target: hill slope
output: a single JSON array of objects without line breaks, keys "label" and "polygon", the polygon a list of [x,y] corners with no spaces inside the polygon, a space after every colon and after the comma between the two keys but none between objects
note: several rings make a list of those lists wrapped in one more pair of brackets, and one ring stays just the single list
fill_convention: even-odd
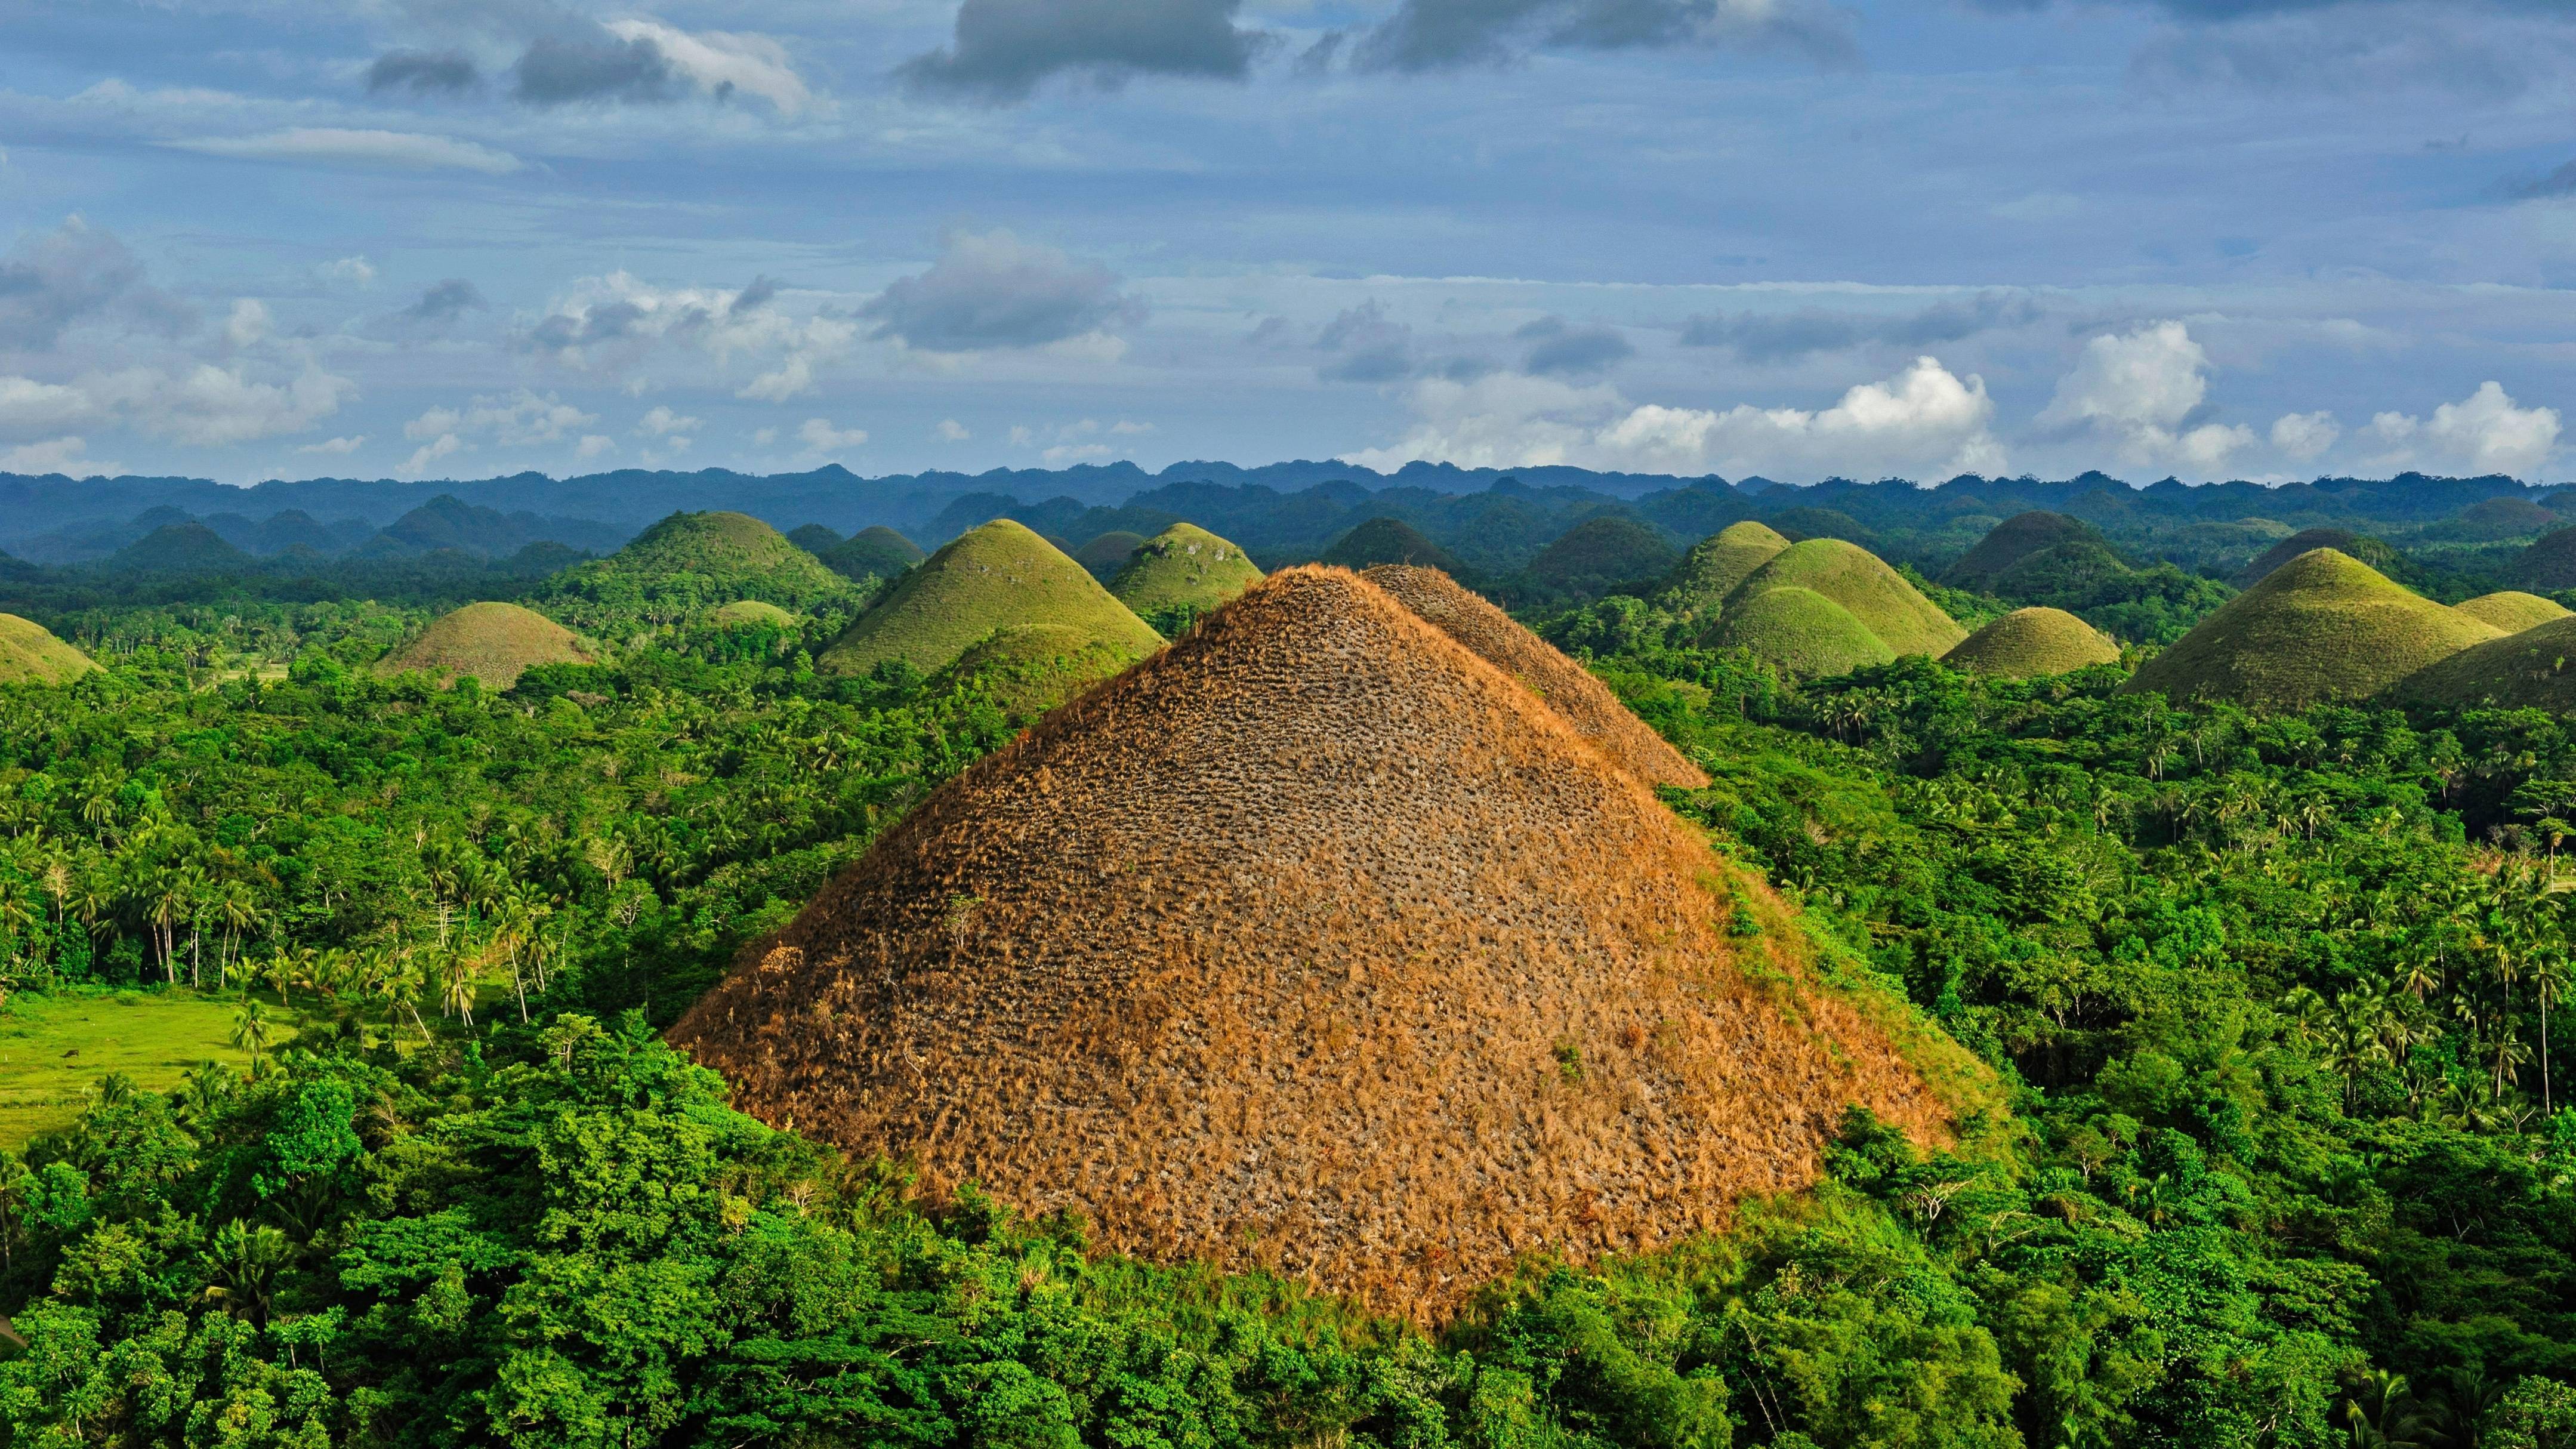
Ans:
[{"label": "hill slope", "polygon": [[1656,601],[1684,618],[1717,612],[1728,595],[1755,571],[1791,546],[1790,540],[1763,523],[1748,520],[1736,523],[1695,544],[1663,582]]},{"label": "hill slope", "polygon": [[2124,691],[2157,690],[2175,699],[2199,696],[2280,707],[2365,698],[2438,659],[2499,635],[2494,627],[2421,597],[2339,551],[2319,548],[2283,565],[2211,614],[2173,645],[2140,667]]},{"label": "hill slope", "polygon": [[87,655],[34,622],[14,614],[0,613],[0,685],[33,683],[48,685],[66,683],[100,667]]},{"label": "hill slope", "polygon": [[1641,781],[1694,789],[1706,786],[1709,777],[1630,711],[1598,678],[1493,605],[1434,569],[1382,564],[1362,576],[1493,666],[1527,686],[1613,762]]},{"label": "hill slope", "polygon": [[1259,582],[1263,575],[1237,545],[1195,525],[1179,522],[1142,543],[1109,583],[1110,592],[1137,615],[1184,609],[1212,611]]},{"label": "hill slope", "polygon": [[936,673],[999,628],[1042,625],[1061,626],[1139,659],[1160,646],[1161,639],[1075,562],[1021,524],[998,518],[957,537],[903,576],[886,596],[860,616],[816,661],[826,670],[863,675],[885,661],[902,659],[926,673]]},{"label": "hill slope", "polygon": [[798,610],[848,590],[847,582],[762,521],[743,513],[676,512],[661,519],[611,556],[571,568],[540,586],[533,597],[559,602],[554,611],[590,629],[632,617],[668,623],[736,601],[750,598]]},{"label": "hill slope", "polygon": [[433,621],[421,635],[378,661],[374,671],[387,676],[415,670],[436,674],[448,682],[469,674],[493,690],[507,690],[527,668],[544,663],[589,663],[592,655],[571,632],[544,616],[510,603],[482,602],[464,606]]},{"label": "hill slope", "polygon": [[2524,588],[2538,590],[2554,590],[2576,587],[2576,526],[2550,532],[2537,539],[2518,554],[2505,571],[2507,577]]},{"label": "hill slope", "polygon": [[671,1040],[733,1081],[737,1107],[849,1148],[912,1161],[932,1192],[972,1179],[1023,1211],[1080,1213],[1103,1249],[1272,1270],[1383,1310],[1440,1316],[1522,1252],[1546,1246],[1577,1260],[1654,1246],[1718,1224],[1739,1197],[1806,1186],[1846,1103],[1860,1103],[1928,1138],[1945,1131],[1931,1091],[1851,1002],[1810,986],[1786,912],[1524,689],[1361,578],[1311,567],[1279,573],[1147,663],[1063,709],[932,795],[681,1019]]},{"label": "hill slope", "polygon": [[2502,708],[2535,708],[2563,714],[2576,709],[2576,645],[2576,615],[2569,615],[2498,639],[2490,639],[2436,660],[2392,685],[2390,697],[2407,703]]},{"label": "hill slope", "polygon": [[1722,614],[1708,640],[1714,648],[1742,648],[1793,673],[1811,677],[1837,676],[1867,665],[1889,663],[1896,657],[1891,649],[1844,607],[1808,588],[1785,584],[1736,601]]},{"label": "hill slope", "polygon": [[2406,572],[2403,556],[2387,542],[2342,528],[2320,527],[2302,530],[2278,542],[2250,562],[2230,580],[2238,589],[2247,589],[2273,571],[2296,558],[2320,549],[2332,549],[2361,563],[2386,577]]},{"label": "hill slope", "polygon": [[1397,519],[1381,517],[1366,521],[1349,530],[1324,553],[1319,562],[1356,570],[1383,564],[1411,564],[1434,568],[1453,575],[1460,569],[1456,560],[1409,525]]},{"label": "hill slope", "polygon": [[1727,607],[1777,587],[1807,588],[1841,606],[1897,655],[1923,654],[1938,658],[1966,637],[1966,631],[1880,559],[1854,544],[1836,539],[1819,538],[1797,543],[1762,565],[1735,589]]},{"label": "hill slope", "polygon": [[1542,549],[1525,568],[1526,577],[1544,590],[1590,595],[1614,585],[1661,578],[1678,563],[1674,548],[1652,528],[1633,519],[1610,515],[1590,518],[1574,526]]},{"label": "hill slope", "polygon": [[2472,598],[2454,606],[2457,610],[2510,635],[2558,619],[2569,617],[2569,611],[2551,600],[2533,594],[2507,590]]},{"label": "hill slope", "polygon": [[1070,556],[1092,573],[1105,581],[1122,569],[1145,540],[1142,535],[1128,530],[1112,530],[1091,537],[1070,552]]},{"label": "hill slope", "polygon": [[2103,544],[2102,536],[2092,525],[2064,514],[2034,509],[2005,519],[1943,572],[1939,581],[1950,586],[1983,591],[1991,589],[1995,578],[2026,558],[2052,548],[2075,543]]},{"label": "hill slope", "polygon": [[1951,666],[1981,673],[2016,678],[2059,674],[2094,665],[2118,661],[2119,647],[2080,618],[2059,609],[2044,607],[2019,608],[1982,626],[1942,659]]},{"label": "hill slope", "polygon": [[163,525],[113,554],[99,567],[116,572],[165,575],[199,575],[243,572],[254,566],[251,556],[229,543],[201,522],[190,521]]},{"label": "hill slope", "polygon": [[820,561],[837,573],[854,581],[896,577],[925,558],[925,552],[902,534],[885,525],[873,525],[816,555]]},{"label": "hill slope", "polygon": [[1036,717],[1133,664],[1139,656],[1132,648],[1099,638],[1086,630],[1059,624],[1005,626],[971,645],[936,678],[938,683],[977,681],[1010,714],[1024,718]]}]

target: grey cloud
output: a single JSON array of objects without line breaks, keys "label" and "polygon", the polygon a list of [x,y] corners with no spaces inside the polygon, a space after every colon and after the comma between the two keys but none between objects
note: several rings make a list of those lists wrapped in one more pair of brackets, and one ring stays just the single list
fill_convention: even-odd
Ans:
[{"label": "grey cloud", "polygon": [[2025,298],[2003,293],[1985,293],[1971,299],[1938,303],[1914,313],[1893,316],[1856,312],[1830,312],[1811,308],[1783,314],[1747,312],[1689,318],[1679,337],[1684,346],[1726,348],[1750,363],[1780,363],[1820,352],[1839,351],[1870,344],[1913,348],[1959,340],[1997,327],[2019,325],[2034,319],[2039,310]]},{"label": "grey cloud", "polygon": [[379,57],[368,70],[367,89],[371,93],[406,89],[420,94],[443,93],[458,94],[477,87],[481,78],[473,62],[460,53],[393,50]]},{"label": "grey cloud", "polygon": [[1620,330],[1604,325],[1577,326],[1552,316],[1526,325],[1514,332],[1515,339],[1532,343],[1524,358],[1523,371],[1544,376],[1596,376],[1633,355],[1635,350]]},{"label": "grey cloud", "polygon": [[895,340],[917,350],[951,353],[1038,346],[1141,320],[1146,313],[1142,302],[1119,292],[1120,277],[1097,264],[1078,262],[1061,252],[999,232],[950,235],[938,261],[922,275],[897,280],[858,310],[859,317],[876,323],[871,335],[878,340]]},{"label": "grey cloud", "polygon": [[919,56],[898,67],[897,75],[915,91],[954,93],[998,104],[1026,99],[1040,83],[1061,73],[1084,77],[1107,88],[1141,75],[1242,79],[1269,37],[1235,24],[1242,0],[961,0],[951,46]]},{"label": "grey cloud", "polygon": [[1849,21],[1838,9],[1808,0],[1774,4],[1735,0],[1405,0],[1396,13],[1359,37],[1352,63],[1361,69],[1418,72],[1505,63],[1532,49],[1661,48],[1689,44],[1727,44],[1778,47],[1803,53],[1823,65],[1849,65],[1858,59]]},{"label": "grey cloud", "polygon": [[1414,375],[1419,369],[1410,326],[1388,320],[1382,305],[1374,299],[1343,311],[1317,333],[1316,347],[1337,356],[1318,367],[1319,379],[1374,384],[1400,380]]},{"label": "grey cloud", "polygon": [[22,238],[0,262],[0,347],[38,351],[52,347],[69,327],[91,317],[119,313],[153,329],[173,333],[193,323],[193,314],[178,300],[144,282],[144,264],[118,238],[74,216],[53,231]]},{"label": "grey cloud", "polygon": [[2576,161],[2571,161],[2560,166],[2543,177],[2512,187],[2514,196],[2523,199],[2541,199],[2576,195]]},{"label": "grey cloud", "polygon": [[739,292],[729,305],[727,311],[727,316],[740,316],[756,310],[775,298],[781,289],[779,282],[764,275],[756,275],[754,279]]},{"label": "grey cloud", "polygon": [[527,341],[534,347],[545,350],[561,350],[617,340],[631,335],[645,315],[642,308],[627,302],[612,302],[590,308],[583,317],[562,313],[550,314],[530,330]]},{"label": "grey cloud", "polygon": [[653,103],[677,99],[682,89],[666,56],[650,38],[621,39],[603,30],[594,35],[541,37],[532,43],[515,66],[514,98],[539,107],[593,100]]},{"label": "grey cloud", "polygon": [[429,323],[441,323],[453,320],[469,310],[485,310],[489,303],[470,280],[452,277],[429,286],[414,304],[403,310],[401,315],[411,320]]}]

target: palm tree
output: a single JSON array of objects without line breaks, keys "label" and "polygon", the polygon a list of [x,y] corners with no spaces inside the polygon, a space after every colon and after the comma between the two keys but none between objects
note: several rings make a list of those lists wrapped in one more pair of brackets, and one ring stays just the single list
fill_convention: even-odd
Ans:
[{"label": "palm tree", "polygon": [[272,1039],[273,1024],[264,1005],[254,997],[246,997],[235,1014],[231,1034],[232,1045],[249,1051],[252,1061],[252,1073],[256,1077],[262,1055]]}]

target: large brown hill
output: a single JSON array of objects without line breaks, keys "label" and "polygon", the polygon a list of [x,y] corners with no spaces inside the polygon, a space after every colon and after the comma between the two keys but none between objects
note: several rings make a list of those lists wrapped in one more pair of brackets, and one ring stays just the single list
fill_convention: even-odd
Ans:
[{"label": "large brown hill", "polygon": [[1697,789],[1709,784],[1708,776],[1626,708],[1600,680],[1490,602],[1433,568],[1405,565],[1382,565],[1366,570],[1363,576],[1489,663],[1528,686],[1614,762],[1643,782]]},{"label": "large brown hill", "polygon": [[1738,1199],[1812,1184],[1823,1144],[1848,1103],[1864,1104],[1929,1141],[1947,1132],[1945,1112],[1864,1006],[1813,984],[1787,913],[1522,686],[1355,574],[1305,567],[1276,574],[1166,650],[1063,708],[932,795],[684,1017],[672,1040],[735,1082],[737,1104],[770,1122],[912,1163],[930,1192],[972,1180],[1023,1211],[1080,1213],[1106,1249],[1275,1271],[1383,1310],[1438,1318],[1525,1251],[1559,1251],[1576,1260],[1651,1247],[1722,1223]]}]

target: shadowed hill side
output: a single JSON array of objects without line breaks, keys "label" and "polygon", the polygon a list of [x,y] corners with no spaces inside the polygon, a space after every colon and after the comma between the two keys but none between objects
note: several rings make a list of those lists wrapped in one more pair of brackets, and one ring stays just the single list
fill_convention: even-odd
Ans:
[{"label": "shadowed hill side", "polygon": [[875,524],[818,554],[817,558],[836,573],[854,581],[897,577],[926,557],[924,551],[895,529]]},{"label": "shadowed hill side", "polygon": [[1543,590],[1591,594],[1616,585],[1656,580],[1668,574],[1678,562],[1674,547],[1652,528],[1633,519],[1612,515],[1586,519],[1547,545],[1526,565],[1525,577]]},{"label": "shadowed hill side", "polygon": [[224,540],[205,524],[192,521],[166,524],[116,552],[98,567],[112,572],[179,576],[241,572],[255,566],[252,557]]},{"label": "shadowed hill side", "polygon": [[1433,568],[1454,575],[1460,567],[1454,558],[1401,520],[1381,517],[1364,522],[1348,531],[1325,552],[1319,562],[1356,570],[1383,564],[1410,564]]},{"label": "shadowed hill side", "polygon": [[1081,566],[1021,524],[1000,518],[962,534],[903,576],[886,596],[858,618],[816,661],[826,670],[863,675],[885,661],[901,659],[927,674],[937,672],[996,629],[1041,625],[1064,627],[1140,658],[1161,645],[1161,638],[1108,592]]},{"label": "shadowed hill side", "polygon": [[2519,553],[2505,571],[2505,576],[2524,588],[2538,590],[2576,589],[2576,527],[2568,527],[2543,535]]},{"label": "shadowed hill side", "polygon": [[1742,648],[1793,673],[1810,677],[1836,676],[1868,665],[1889,663],[1897,656],[1847,609],[1809,588],[1783,585],[1739,600],[1722,614],[1708,640],[1714,648]]},{"label": "shadowed hill side", "polygon": [[1982,591],[1990,589],[1997,577],[2025,559],[2049,549],[2072,543],[2105,544],[2101,534],[2092,525],[2064,514],[2033,509],[2004,520],[1944,571],[1939,582],[1950,586]]},{"label": "shadowed hill side", "polygon": [[583,628],[604,631],[626,627],[635,619],[671,624],[738,600],[758,600],[796,610],[848,592],[847,582],[761,520],[738,512],[677,512],[664,517],[608,558],[578,565],[541,584],[531,595],[552,613]]},{"label": "shadowed hill side", "polygon": [[1791,546],[1790,540],[1766,525],[1750,520],[1736,523],[1694,545],[1664,581],[1657,602],[1684,618],[1718,612],[1724,601],[1747,577]]},{"label": "shadowed hill side", "polygon": [[591,663],[592,655],[571,632],[546,617],[514,604],[484,602],[467,605],[433,621],[419,636],[376,662],[375,673],[387,676],[418,670],[439,676],[448,683],[470,674],[491,690],[507,690],[527,668],[544,663]]},{"label": "shadowed hill side", "polygon": [[1786,913],[1517,683],[1360,578],[1307,567],[1277,574],[1153,659],[1062,709],[928,798],[672,1028],[671,1040],[733,1081],[738,1107],[854,1150],[909,1160],[932,1192],[971,1180],[1024,1211],[1079,1213],[1103,1249],[1272,1270],[1385,1311],[1440,1317],[1525,1251],[1555,1250],[1577,1261],[1649,1248],[1719,1224],[1739,1198],[1809,1185],[1845,1104],[1859,1102],[1927,1139],[1947,1130],[1931,1091],[1851,1002],[1809,985]]},{"label": "shadowed hill side", "polygon": [[2576,615],[2562,617],[2504,637],[2478,643],[2426,665],[2389,688],[2390,697],[2404,703],[2511,709],[2536,708],[2563,715],[2576,709],[2576,627]]},{"label": "shadowed hill side", "polygon": [[2458,611],[2510,635],[2559,619],[2569,617],[2569,611],[2551,600],[2529,593],[2507,590],[2476,597],[2453,606]]},{"label": "shadowed hill side", "polygon": [[1924,654],[1937,658],[1966,637],[1966,631],[1879,558],[1854,544],[1837,539],[1819,538],[1797,543],[1762,565],[1733,592],[1727,607],[1780,587],[1807,588],[1842,607],[1897,655]]},{"label": "shadowed hill side", "polygon": [[0,684],[65,684],[100,667],[88,656],[37,623],[14,614],[0,613]]},{"label": "shadowed hill side", "polygon": [[1263,575],[1239,547],[1209,531],[1187,523],[1177,523],[1142,543],[1110,582],[1110,592],[1139,616],[1174,610],[1212,611],[1259,582]]},{"label": "shadowed hill side", "polygon": [[2282,565],[2321,548],[2334,550],[2389,578],[2405,572],[2404,558],[2391,544],[2343,528],[2319,527],[2302,530],[2274,544],[2240,570],[2230,581],[2238,589],[2248,589]]},{"label": "shadowed hill side", "polygon": [[2455,610],[2422,598],[2337,550],[2319,548],[2275,569],[2138,669],[2123,691],[2159,691],[2174,699],[2205,697],[2279,707],[2366,698],[2434,661],[2499,635],[2499,630]]},{"label": "shadowed hill side", "polygon": [[1957,668],[2003,677],[2024,678],[2065,673],[2088,666],[2117,662],[2119,646],[2077,616],[2055,608],[2033,607],[2015,610],[1983,626],[1943,657],[1943,662]]},{"label": "shadowed hill side", "polygon": [[1599,679],[1486,600],[1434,569],[1382,564],[1362,576],[1483,659],[1529,688],[1616,764],[1642,782],[1696,789],[1708,785],[1708,776],[1624,706]]},{"label": "shadowed hill side", "polygon": [[1145,540],[1143,535],[1127,530],[1113,530],[1093,536],[1070,552],[1070,556],[1104,582],[1123,568]]}]

